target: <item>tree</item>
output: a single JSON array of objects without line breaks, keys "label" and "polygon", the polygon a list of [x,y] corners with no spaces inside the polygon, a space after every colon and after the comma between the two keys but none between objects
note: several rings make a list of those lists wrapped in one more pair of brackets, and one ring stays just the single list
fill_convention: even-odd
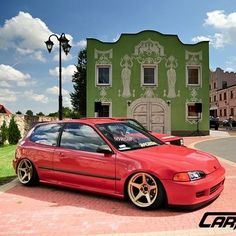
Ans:
[{"label": "tree", "polygon": [[21,111],[17,111],[16,114],[21,115],[23,113]]},{"label": "tree", "polygon": [[6,123],[6,122],[4,119],[2,126],[0,128],[0,144],[4,144],[8,137],[8,129]]},{"label": "tree", "polygon": [[88,50],[84,49],[80,51],[78,57],[78,63],[76,66],[76,70],[73,75],[72,78],[74,92],[70,93],[71,101],[73,108],[73,109],[75,112],[79,112],[81,116],[86,116],[86,84],[87,64],[87,51]]},{"label": "tree", "polygon": [[44,113],[40,112],[35,115],[37,116],[45,116]]},{"label": "tree", "polygon": [[33,116],[33,111],[31,110],[27,110],[26,113],[26,115],[31,116]]},{"label": "tree", "polygon": [[9,124],[8,133],[8,140],[9,144],[17,144],[17,143],[21,137],[20,131],[15,121],[13,115],[12,117]]},{"label": "tree", "polygon": [[51,117],[58,117],[58,112],[53,112],[55,113],[49,113],[48,116]]},{"label": "tree", "polygon": [[[80,114],[77,112],[72,110],[68,107],[63,107],[63,117],[66,118],[71,118],[76,119],[80,118]],[[53,112],[55,113],[49,113],[48,116],[51,117],[58,117],[58,112]]]}]

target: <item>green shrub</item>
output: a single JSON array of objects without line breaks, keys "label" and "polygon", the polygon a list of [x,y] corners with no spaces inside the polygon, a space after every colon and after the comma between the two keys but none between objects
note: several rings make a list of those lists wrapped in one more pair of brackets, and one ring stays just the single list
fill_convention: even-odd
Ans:
[{"label": "green shrub", "polygon": [[9,144],[17,144],[21,137],[20,131],[14,119],[14,117],[12,117],[9,124],[8,133],[8,140]]},{"label": "green shrub", "polygon": [[6,122],[4,119],[2,126],[0,128],[0,144],[3,145],[8,138],[8,128],[7,127]]}]

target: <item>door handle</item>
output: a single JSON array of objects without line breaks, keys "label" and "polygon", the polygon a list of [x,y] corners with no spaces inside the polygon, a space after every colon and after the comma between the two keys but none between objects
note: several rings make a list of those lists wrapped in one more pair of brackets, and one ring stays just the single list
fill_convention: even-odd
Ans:
[{"label": "door handle", "polygon": [[64,157],[64,153],[60,152],[59,155],[60,157]]}]

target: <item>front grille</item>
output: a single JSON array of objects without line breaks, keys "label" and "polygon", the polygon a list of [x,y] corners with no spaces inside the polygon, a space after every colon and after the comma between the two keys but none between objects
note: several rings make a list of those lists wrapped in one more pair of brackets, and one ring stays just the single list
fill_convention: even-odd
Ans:
[{"label": "front grille", "polygon": [[217,191],[224,183],[224,180],[219,183],[215,185],[209,189],[201,190],[203,191],[196,192],[196,198],[199,198],[205,196],[209,194],[210,195]]},{"label": "front grille", "polygon": [[205,191],[200,191],[196,193],[196,197],[199,198],[205,195]]},{"label": "front grille", "polygon": [[216,185],[210,188],[210,195],[217,191],[223,184],[224,182],[224,180],[222,181]]}]

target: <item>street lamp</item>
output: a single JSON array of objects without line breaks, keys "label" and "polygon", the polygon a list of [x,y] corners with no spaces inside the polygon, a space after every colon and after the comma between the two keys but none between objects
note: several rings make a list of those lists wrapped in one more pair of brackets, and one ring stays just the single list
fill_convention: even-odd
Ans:
[{"label": "street lamp", "polygon": [[59,120],[62,120],[63,115],[62,114],[62,71],[61,54],[61,47],[67,56],[71,48],[70,44],[69,46],[69,41],[66,37],[64,33],[62,33],[59,38],[57,34],[51,34],[49,37],[49,38],[45,43],[49,53],[50,53],[52,49],[54,44],[50,39],[53,36],[55,36],[59,42],[59,111],[58,109],[59,116]]}]

